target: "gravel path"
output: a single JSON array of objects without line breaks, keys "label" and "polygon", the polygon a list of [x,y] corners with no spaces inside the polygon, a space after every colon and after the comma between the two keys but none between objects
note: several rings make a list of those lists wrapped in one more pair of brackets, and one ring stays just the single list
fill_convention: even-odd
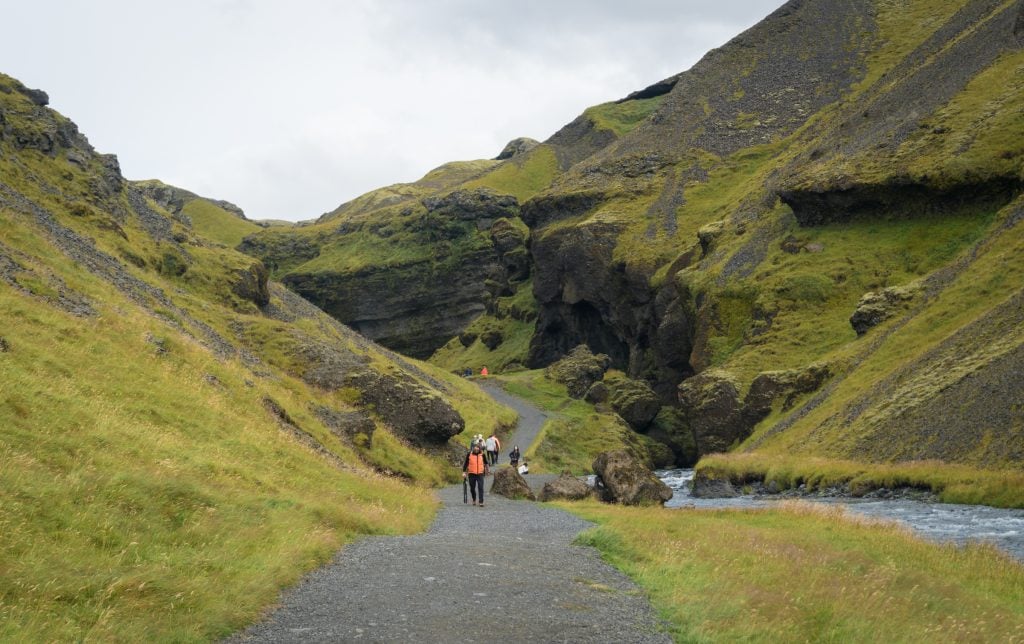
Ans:
[{"label": "gravel path", "polygon": [[519,420],[515,431],[510,439],[505,441],[502,457],[507,460],[507,454],[515,445],[519,445],[521,452],[525,454],[540,432],[541,428],[548,418],[547,414],[523,400],[506,392],[497,381],[490,380],[477,381],[481,388],[498,402],[515,410],[519,415]]},{"label": "gravel path", "polygon": [[[593,525],[566,512],[527,501],[513,501],[488,494],[483,508],[464,505],[461,484],[438,491],[444,505],[428,532],[417,536],[365,538],[343,549],[332,563],[317,570],[283,595],[280,606],[262,622],[231,638],[228,642],[337,642],[360,641],[446,642],[671,642],[654,616],[647,601],[629,579],[602,561],[596,549],[572,545],[577,534]],[[531,407],[532,429],[520,422],[520,430],[538,432],[544,415]],[[525,452],[528,434],[517,432],[515,438]],[[530,476],[532,486],[550,477]],[[516,400],[517,410],[525,404]]]}]

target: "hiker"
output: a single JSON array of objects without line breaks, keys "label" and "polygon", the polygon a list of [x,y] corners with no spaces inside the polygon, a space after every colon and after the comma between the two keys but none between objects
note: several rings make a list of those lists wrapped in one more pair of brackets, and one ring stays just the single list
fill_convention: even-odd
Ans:
[{"label": "hiker", "polygon": [[481,434],[476,434],[471,441],[470,446],[471,449],[478,446],[484,451],[484,440]]},{"label": "hiker", "polygon": [[500,441],[493,432],[486,441],[486,447],[489,465],[497,465],[501,446]]},{"label": "hiker", "polygon": [[524,458],[523,464],[519,466],[517,470],[519,474],[524,475],[529,473],[529,467],[527,462]]},{"label": "hiker", "polygon": [[482,377],[486,377],[490,374],[486,366],[483,366],[481,370],[480,374]]},{"label": "hiker", "polygon": [[510,463],[513,468],[518,468],[518,463],[520,459],[521,453],[517,444],[510,453]]},{"label": "hiker", "polygon": [[463,465],[463,478],[468,480],[474,506],[478,505],[478,494],[479,496],[479,506],[484,507],[484,478],[488,472],[488,467],[486,458],[479,444],[474,444],[472,450],[467,455]]}]

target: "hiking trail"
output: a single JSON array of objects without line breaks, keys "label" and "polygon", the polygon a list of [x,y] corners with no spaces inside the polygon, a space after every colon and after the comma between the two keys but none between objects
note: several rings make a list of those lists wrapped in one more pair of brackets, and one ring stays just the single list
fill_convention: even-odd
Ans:
[{"label": "hiking trail", "polygon": [[[484,508],[463,504],[461,483],[438,491],[443,506],[428,531],[419,535],[365,538],[343,548],[332,562],[306,576],[299,584],[283,593],[279,606],[262,621],[231,637],[228,642],[324,642],[357,641],[486,642],[498,639],[513,642],[670,642],[645,598],[629,578],[602,561],[596,549],[573,545],[576,535],[594,525],[562,510],[527,501],[514,501],[486,493]],[[507,451],[516,443],[525,452],[545,421],[546,414],[488,382],[483,388],[500,402],[513,407],[520,415],[518,426],[502,455],[507,465]],[[549,475],[527,475],[536,492]]]}]

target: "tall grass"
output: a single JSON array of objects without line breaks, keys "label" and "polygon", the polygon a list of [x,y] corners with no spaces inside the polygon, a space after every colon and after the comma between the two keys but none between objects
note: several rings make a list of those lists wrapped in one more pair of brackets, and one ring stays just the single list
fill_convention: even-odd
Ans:
[{"label": "tall grass", "polygon": [[641,509],[588,503],[559,505],[599,525],[581,536],[579,542],[598,548],[609,562],[623,570],[643,588],[662,617],[670,623],[673,637],[680,642],[845,642],[1024,641],[1024,567],[990,546],[959,547],[927,543],[900,527],[846,514],[843,509],[793,502],[771,510],[690,510]]},{"label": "tall grass", "polygon": [[790,489],[803,485],[812,490],[847,484],[856,495],[873,489],[911,487],[931,490],[943,501],[949,503],[983,504],[999,507],[1024,508],[1024,473],[1018,469],[990,470],[938,461],[923,461],[896,463],[875,463],[815,457],[791,457],[755,452],[749,453],[715,454],[704,457],[697,465],[698,476],[708,479],[728,480],[739,486],[758,481],[775,482],[779,489]]},{"label": "tall grass", "polygon": [[[0,641],[189,641],[217,639],[253,621],[282,589],[359,535],[409,533],[425,528],[437,505],[429,491],[372,473],[356,450],[324,427],[310,411],[311,403],[344,407],[343,402],[263,363],[255,369],[234,359],[219,358],[171,324],[161,321],[58,253],[28,227],[4,213],[5,242],[27,254],[19,260],[45,284],[58,274],[66,287],[89,298],[97,315],[81,319],[59,310],[46,295],[20,291],[0,282],[0,332],[7,348],[0,360]],[[265,396],[274,399],[300,427],[335,457],[326,458],[293,438],[263,406]],[[390,446],[388,430],[380,427],[375,438],[429,483],[428,473],[444,469],[397,442]],[[207,302],[208,315],[227,315],[212,302]]]}]

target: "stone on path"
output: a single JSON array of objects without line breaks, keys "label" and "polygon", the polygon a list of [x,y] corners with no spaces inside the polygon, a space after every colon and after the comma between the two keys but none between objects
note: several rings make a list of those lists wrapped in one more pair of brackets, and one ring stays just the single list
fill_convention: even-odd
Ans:
[{"label": "stone on path", "polygon": [[594,492],[586,483],[568,472],[563,472],[559,478],[553,481],[548,482],[543,487],[540,496],[540,501],[563,500],[581,500],[589,497]]},{"label": "stone on path", "polygon": [[494,469],[494,476],[490,491],[494,494],[500,495],[510,499],[524,499],[535,500],[535,496],[525,479],[519,474],[517,470],[511,467],[499,467]]}]

